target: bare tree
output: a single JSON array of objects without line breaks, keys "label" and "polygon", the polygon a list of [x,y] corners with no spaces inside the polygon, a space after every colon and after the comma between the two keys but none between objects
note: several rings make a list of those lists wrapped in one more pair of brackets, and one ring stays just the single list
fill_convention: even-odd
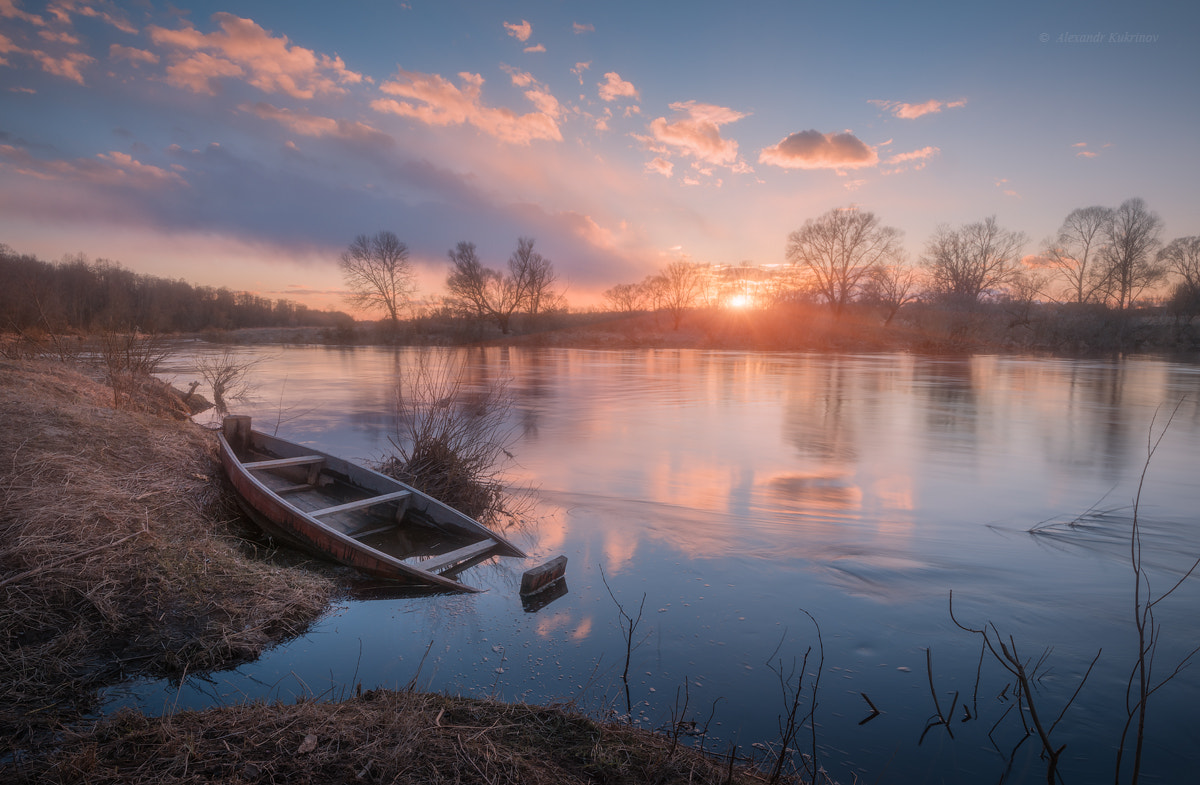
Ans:
[{"label": "bare tree", "polygon": [[618,284],[604,291],[602,295],[614,311],[631,313],[645,308],[648,298],[648,293],[645,286],[640,284]]},{"label": "bare tree", "polygon": [[484,319],[491,315],[491,294],[489,290],[493,288],[493,279],[498,275],[494,271],[484,267],[477,254],[475,244],[468,242],[459,242],[455,248],[447,252],[452,266],[446,282],[449,300],[453,307],[460,312],[478,319]]},{"label": "bare tree", "polygon": [[921,276],[919,270],[907,264],[877,264],[869,273],[868,279],[863,285],[863,298],[876,302],[883,306],[885,313],[884,326],[889,325],[902,306],[918,300]]},{"label": "bare tree", "polygon": [[553,289],[557,279],[552,262],[541,254],[533,250],[534,238],[520,237],[518,241],[518,246],[510,258],[509,263],[510,275],[522,284],[516,288],[524,292],[523,310],[533,318],[553,305],[559,298]]},{"label": "bare tree", "polygon": [[358,235],[341,256],[339,262],[345,282],[350,292],[346,299],[365,310],[383,310],[394,326],[398,324],[401,312],[407,308],[416,289],[415,274],[411,264],[407,247],[391,231],[381,231],[374,236]]},{"label": "bare tree", "polygon": [[1200,292],[1200,236],[1176,238],[1159,251],[1156,258],[1159,263],[1166,266],[1168,270],[1181,277],[1184,285],[1193,291]]},{"label": "bare tree", "polygon": [[1186,327],[1200,310],[1200,236],[1175,238],[1157,254],[1157,261],[1180,278],[1172,293],[1171,303],[1172,309],[1181,321],[1176,323],[1181,327]]},{"label": "bare tree", "polygon": [[1077,303],[1089,302],[1094,299],[1102,273],[1101,263],[1108,226],[1112,219],[1114,210],[1101,205],[1073,210],[1064,220],[1055,237],[1045,242],[1044,255],[1050,267],[1065,281],[1070,300]]},{"label": "bare tree", "polygon": [[672,315],[673,329],[678,330],[684,313],[695,305],[704,290],[704,276],[701,266],[688,261],[676,261],[667,265],[659,275],[653,277],[652,285],[656,291],[658,303]]},{"label": "bare tree", "polygon": [[1122,203],[1113,213],[1105,228],[1105,244],[1102,255],[1103,275],[1100,287],[1110,305],[1121,311],[1128,309],[1142,292],[1163,280],[1165,276],[1165,268],[1152,257],[1159,244],[1162,222],[1158,215],[1150,211],[1142,198],[1131,198]]},{"label": "bare tree", "polygon": [[835,314],[839,314],[858,292],[872,270],[879,265],[893,262],[899,251],[901,232],[893,227],[882,226],[874,214],[852,207],[834,209],[815,219],[808,220],[801,229],[790,233],[785,256],[791,264],[804,266],[812,274],[817,292],[832,306]]},{"label": "bare tree", "polygon": [[929,272],[931,289],[937,294],[951,300],[971,305],[978,303],[985,294],[1012,281],[1018,270],[1018,264],[1026,239],[1025,234],[1001,228],[993,215],[981,222],[966,224],[954,230],[946,225],[939,226],[927,244],[922,263]]},{"label": "bare tree", "polygon": [[461,242],[447,254],[452,264],[446,285],[452,302],[460,309],[477,318],[493,319],[504,335],[510,333],[512,315],[522,310],[533,316],[558,299],[552,288],[556,279],[551,262],[533,249],[534,239],[522,237],[508,261],[508,271],[504,273],[484,267],[479,258],[473,243]]}]

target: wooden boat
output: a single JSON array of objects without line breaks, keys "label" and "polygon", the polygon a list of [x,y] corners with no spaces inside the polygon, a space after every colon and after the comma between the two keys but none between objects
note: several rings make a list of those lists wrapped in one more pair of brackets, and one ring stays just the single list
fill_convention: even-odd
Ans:
[{"label": "wooden boat", "polygon": [[458,573],[495,555],[525,557],[524,553],[509,541],[468,516],[406,484],[369,469],[295,443],[252,430],[249,416],[226,417],[219,435],[221,461],[244,506],[268,533],[306,550],[349,566],[370,576],[464,592],[479,591],[457,580]]}]

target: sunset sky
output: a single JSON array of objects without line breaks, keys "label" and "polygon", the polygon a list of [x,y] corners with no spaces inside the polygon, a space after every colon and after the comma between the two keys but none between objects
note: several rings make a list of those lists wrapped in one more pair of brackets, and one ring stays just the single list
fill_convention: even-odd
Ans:
[{"label": "sunset sky", "polygon": [[585,305],[612,284],[637,281],[676,258],[715,263],[781,263],[788,232],[836,206],[859,205],[902,231],[914,261],[938,223],[960,224],[995,215],[1002,226],[1027,233],[1031,254],[1072,209],[1140,196],[1165,220],[1164,239],[1200,233],[1200,6],[1178,2],[855,3],[763,2],[530,2],[241,0],[237,3],[80,0],[0,0],[0,242],[50,261],[78,251],[147,273],[343,309],[336,259],[355,235],[389,229],[409,244],[424,294],[440,294],[450,248],[463,239],[475,242],[486,265],[501,267],[522,235],[553,261],[572,304]]}]

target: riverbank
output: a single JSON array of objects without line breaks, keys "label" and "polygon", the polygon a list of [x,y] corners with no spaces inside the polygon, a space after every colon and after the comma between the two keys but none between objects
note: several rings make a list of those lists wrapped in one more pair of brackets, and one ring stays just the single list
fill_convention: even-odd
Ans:
[{"label": "riverbank", "polygon": [[290,563],[264,547],[242,520],[220,471],[213,434],[191,423],[113,407],[113,392],[85,367],[44,360],[0,360],[0,544],[0,767],[0,780],[15,782],[320,782],[403,781],[414,782],[758,782],[758,775],[710,758],[666,736],[600,723],[566,711],[408,692],[367,691],[343,701],[231,706],[153,719],[127,710],[94,724],[83,719],[96,709],[100,687],[143,674],[175,678],[236,665],[303,631],[326,610],[339,585],[335,574],[319,566]]}]

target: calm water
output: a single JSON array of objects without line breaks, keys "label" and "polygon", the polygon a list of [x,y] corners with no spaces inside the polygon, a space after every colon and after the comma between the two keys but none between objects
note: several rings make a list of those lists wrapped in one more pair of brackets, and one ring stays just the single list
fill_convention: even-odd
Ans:
[{"label": "calm water", "polygon": [[[1012,751],[1024,735],[1007,673],[981,651],[979,639],[953,625],[947,603],[952,590],[958,620],[978,628],[990,622],[1032,662],[1051,649],[1035,685],[1035,703],[1052,723],[1099,650],[1097,667],[1052,736],[1067,746],[1059,769],[1067,782],[1109,781],[1123,717],[1125,679],[1134,661],[1133,575],[1129,560],[1130,508],[1147,454],[1148,434],[1183,400],[1146,474],[1140,517],[1153,587],[1162,592],[1200,553],[1198,469],[1200,453],[1200,367],[1158,360],[1076,361],[999,357],[937,359],[900,355],[802,355],[649,350],[615,351],[486,349],[465,352],[472,384],[507,378],[515,398],[512,482],[537,487],[537,507],[511,535],[531,556],[475,568],[464,577],[484,594],[340,603],[305,637],[274,649],[256,663],[176,684],[138,683],[111,692],[112,706],[134,703],[149,711],[306,694],[348,695],[354,685],[402,687],[415,678],[423,688],[533,702],[574,701],[592,713],[627,710],[620,680],[626,650],[615,597],[634,616],[645,598],[630,669],[632,721],[659,728],[681,711],[709,728],[708,746],[751,753],[777,739],[785,703],[778,672],[790,675],[811,647],[805,679],[806,701],[823,643],[816,719],[819,762],[842,782],[978,782],[1045,782],[1036,736]],[[258,358],[256,399],[238,407],[265,429],[346,457],[378,460],[389,448],[395,378],[417,361],[417,349],[239,348],[246,359]],[[1145,771],[1149,782],[1189,781],[1200,764],[1200,667],[1193,667],[1152,698]],[[1158,606],[1161,676],[1200,641],[1199,575]],[[516,592],[522,571],[560,553],[568,556],[567,594],[536,612],[525,612]],[[926,651],[938,700],[953,722],[922,734],[934,713]],[[1075,528],[1062,525],[1091,508],[1106,512]],[[186,356],[169,372],[181,381],[193,378]],[[883,712],[863,725],[870,712],[863,693]],[[812,751],[807,729],[798,746]],[[1048,521],[1045,535],[1026,531]],[[191,353],[217,350],[193,343]]]}]

